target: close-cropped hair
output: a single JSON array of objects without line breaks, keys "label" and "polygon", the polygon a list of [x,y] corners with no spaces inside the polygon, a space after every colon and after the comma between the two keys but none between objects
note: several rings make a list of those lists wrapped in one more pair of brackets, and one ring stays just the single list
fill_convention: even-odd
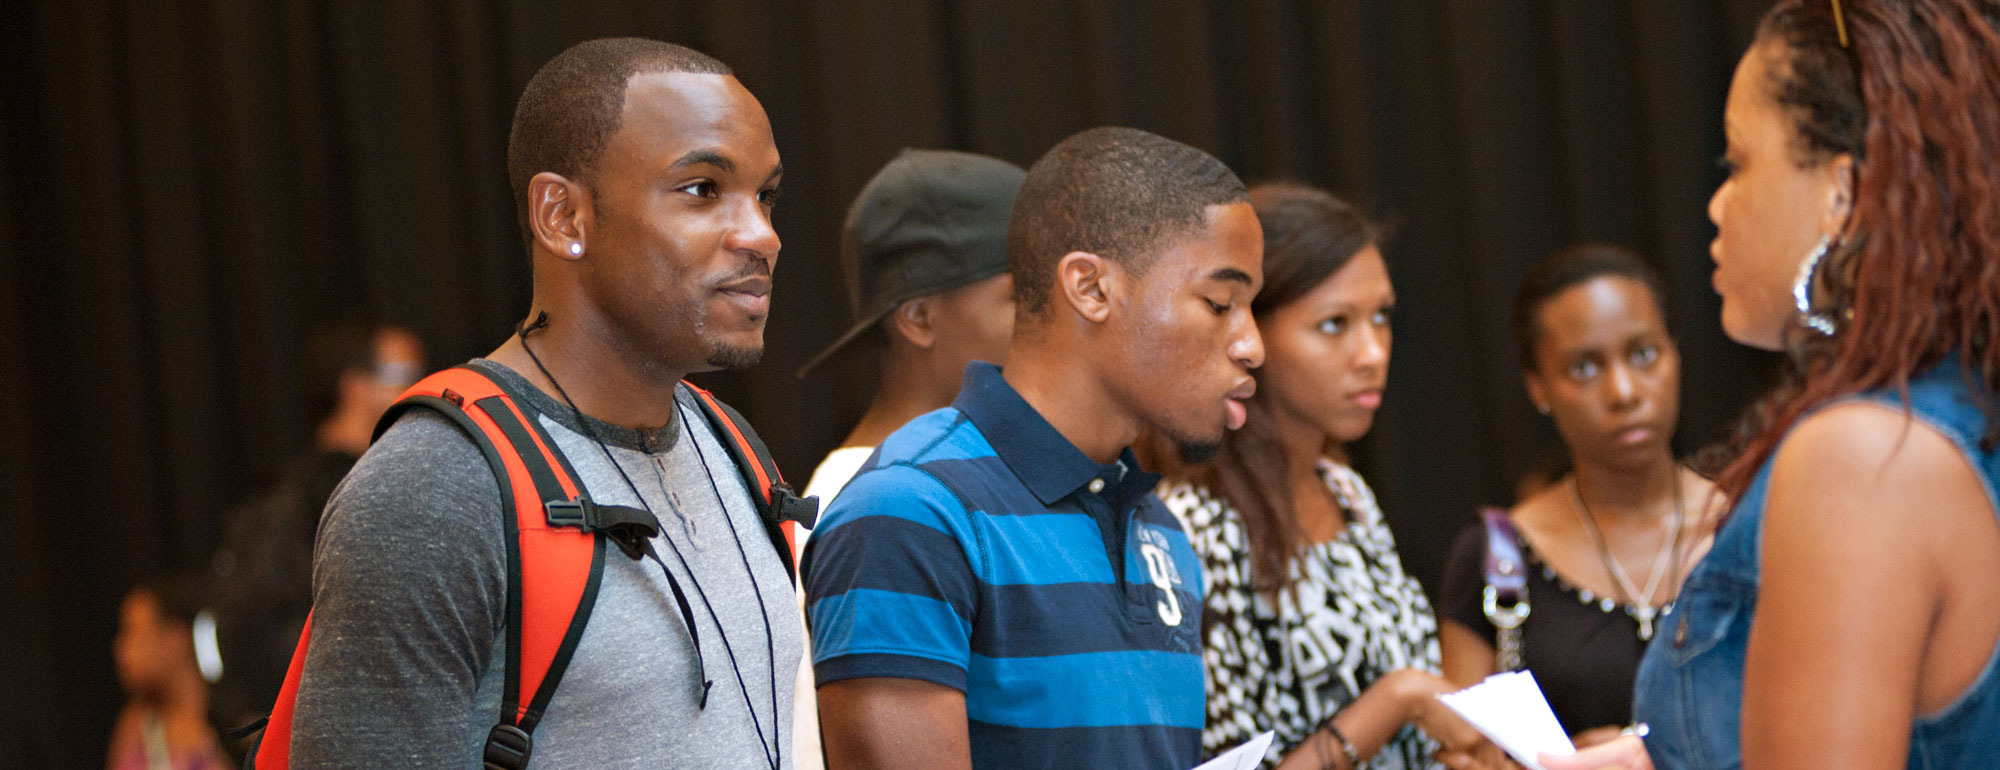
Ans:
[{"label": "close-cropped hair", "polygon": [[1074,252],[1093,253],[1141,275],[1162,246],[1191,236],[1207,226],[1208,207],[1246,200],[1244,184],[1226,165],[1204,151],[1142,130],[1119,127],[1099,127],[1072,135],[1047,152],[1030,168],[1017,197],[1009,223],[1007,248],[1016,301],[1023,315],[1037,315],[1046,307],[1054,286],[1056,266],[1064,255]]},{"label": "close-cropped hair", "polygon": [[1674,336],[1674,325],[1667,306],[1665,285],[1661,275],[1635,252],[1624,247],[1605,243],[1584,243],[1558,250],[1533,268],[1518,289],[1511,322],[1522,370],[1534,371],[1538,364],[1535,348],[1543,334],[1538,315],[1542,307],[1555,296],[1570,288],[1601,277],[1621,277],[1636,281],[1643,285],[1667,327],[1669,336]]},{"label": "close-cropped hair", "polygon": [[620,126],[628,81],[636,74],[663,72],[734,75],[726,64],[706,54],[678,45],[641,38],[610,38],[585,41],[568,48],[543,65],[528,82],[517,105],[510,130],[507,159],[509,181],[517,206],[524,239],[533,242],[528,227],[529,212],[528,185],[534,174],[551,171],[592,189],[603,150]]},{"label": "close-cropped hair", "polygon": [[[1754,44],[1780,46],[1771,82],[1763,84],[1792,123],[1795,162],[1806,168],[1846,153],[1853,157],[1853,200],[1847,236],[1822,262],[1820,287],[1838,333],[1828,340],[1793,331],[1794,377],[1750,410],[1717,483],[1730,497],[1739,497],[1791,427],[1815,406],[1839,397],[1876,388],[1903,388],[1912,377],[1958,353],[1968,382],[2000,393],[2000,98],[2000,4],[1990,0],[1842,0],[1840,13],[1825,0],[1782,0],[1762,19]],[[1987,401],[1985,444],[2000,442],[2000,405]]]}]

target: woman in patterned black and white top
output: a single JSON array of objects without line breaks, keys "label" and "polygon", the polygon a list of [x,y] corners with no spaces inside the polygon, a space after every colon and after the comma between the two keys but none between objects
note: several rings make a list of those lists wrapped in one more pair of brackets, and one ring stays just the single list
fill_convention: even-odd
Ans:
[{"label": "woman in patterned black and white top", "polygon": [[1429,768],[1442,742],[1449,766],[1502,765],[1502,756],[1432,696],[1453,689],[1440,678],[1436,619],[1418,583],[1404,572],[1389,530],[1368,486],[1345,462],[1344,444],[1366,434],[1382,396],[1390,344],[1388,317],[1394,298],[1373,224],[1347,204],[1321,190],[1290,184],[1256,186],[1249,194],[1265,232],[1264,286],[1253,306],[1267,354],[1246,426],[1225,438],[1212,465],[1169,470],[1162,496],[1186,527],[1205,568],[1204,640],[1208,695],[1204,750],[1210,756],[1268,729],[1277,732],[1265,766],[1284,768]]}]

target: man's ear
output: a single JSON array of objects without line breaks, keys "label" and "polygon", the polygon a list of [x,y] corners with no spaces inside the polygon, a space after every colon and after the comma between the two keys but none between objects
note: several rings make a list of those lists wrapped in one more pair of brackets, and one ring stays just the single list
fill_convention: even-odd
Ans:
[{"label": "man's ear", "polygon": [[937,336],[935,327],[934,306],[931,294],[903,301],[891,311],[888,320],[893,332],[919,349],[929,349],[935,345]]},{"label": "man's ear", "polygon": [[1123,274],[1114,263],[1094,253],[1077,251],[1068,253],[1060,259],[1056,268],[1056,286],[1059,298],[1070,305],[1081,317],[1093,323],[1103,323],[1109,318],[1113,298],[1118,290],[1118,280]]},{"label": "man's ear", "polygon": [[581,184],[553,172],[542,172],[533,176],[528,184],[529,214],[528,221],[530,234],[539,248],[561,259],[575,261],[588,251],[586,236],[591,227],[593,207],[589,191]]}]

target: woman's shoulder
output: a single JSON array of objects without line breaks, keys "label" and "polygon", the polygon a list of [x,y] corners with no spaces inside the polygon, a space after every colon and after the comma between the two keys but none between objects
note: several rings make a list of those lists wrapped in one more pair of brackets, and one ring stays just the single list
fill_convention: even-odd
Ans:
[{"label": "woman's shoulder", "polygon": [[1203,484],[1190,480],[1171,480],[1164,483],[1156,490],[1156,494],[1187,530],[1192,535],[1200,530],[1236,519],[1237,513],[1227,500]]},{"label": "woman's shoulder", "polygon": [[[1848,400],[1826,406],[1802,418],[1778,446],[1771,461],[1771,492],[1807,510],[1852,510],[1853,506],[1841,504],[1855,495],[1865,495],[1883,504],[1904,503],[1910,514],[1939,507],[1951,491],[1978,491],[1983,485],[1972,459],[1950,434],[1926,420],[1878,401]],[[1867,514],[1845,524],[1901,530],[1908,520]]]},{"label": "woman's shoulder", "polygon": [[1381,527],[1386,534],[1386,522],[1378,501],[1371,488],[1360,474],[1350,466],[1338,461],[1323,458],[1318,465],[1322,476],[1342,507],[1362,525],[1372,527]]},{"label": "woman's shoulder", "polygon": [[1575,513],[1570,508],[1567,487],[1559,482],[1537,491],[1517,503],[1508,510],[1509,518],[1525,544],[1558,544],[1583,534],[1576,526]]},{"label": "woman's shoulder", "polygon": [[1163,480],[1154,493],[1166,504],[1177,512],[1185,509],[1215,507],[1227,507],[1225,501],[1200,482],[1182,479]]},{"label": "woman's shoulder", "polygon": [[1773,455],[1774,470],[1789,467],[1809,479],[1839,487],[1851,486],[1860,473],[1884,474],[1887,478],[1870,479],[1870,483],[1903,481],[1921,483],[1930,471],[1951,475],[1951,470],[1970,470],[1970,465],[1951,433],[1930,421],[1885,402],[1855,399],[1833,403],[1805,415],[1780,442]]}]

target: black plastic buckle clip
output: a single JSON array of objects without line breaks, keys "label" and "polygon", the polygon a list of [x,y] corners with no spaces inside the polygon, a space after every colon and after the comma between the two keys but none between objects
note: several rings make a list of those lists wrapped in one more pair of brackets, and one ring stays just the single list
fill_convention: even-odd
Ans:
[{"label": "black plastic buckle clip", "polygon": [[483,770],[524,770],[532,752],[532,736],[516,725],[502,723],[495,725],[489,733],[483,753]]},{"label": "black plastic buckle clip", "polygon": [[786,484],[779,482],[772,484],[769,491],[770,505],[774,520],[778,522],[792,521],[809,530],[815,526],[820,508],[818,496],[800,497]]}]

